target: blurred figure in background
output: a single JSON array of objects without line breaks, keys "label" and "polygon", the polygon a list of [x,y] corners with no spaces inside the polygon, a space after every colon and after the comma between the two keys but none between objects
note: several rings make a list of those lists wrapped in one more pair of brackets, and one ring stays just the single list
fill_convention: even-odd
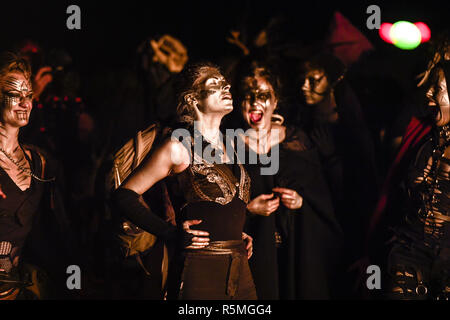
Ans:
[{"label": "blurred figure in background", "polygon": [[357,98],[345,80],[345,66],[333,55],[326,53],[321,53],[307,60],[303,65],[301,88],[306,106],[298,110],[297,122],[311,138],[320,155],[326,178],[331,189],[334,206],[338,218],[344,230],[346,247],[347,263],[354,262],[361,253],[363,236],[368,217],[374,207],[378,193],[377,170],[373,143]]},{"label": "blurred figure in background", "polygon": [[147,39],[138,47],[139,62],[139,79],[142,80],[145,87],[145,101],[147,106],[145,119],[147,119],[148,123],[157,121],[163,123],[171,122],[176,115],[176,102],[174,88],[174,76],[183,70],[184,66],[188,61],[188,53],[186,48],[181,41],[170,35],[166,34],[158,37]]}]

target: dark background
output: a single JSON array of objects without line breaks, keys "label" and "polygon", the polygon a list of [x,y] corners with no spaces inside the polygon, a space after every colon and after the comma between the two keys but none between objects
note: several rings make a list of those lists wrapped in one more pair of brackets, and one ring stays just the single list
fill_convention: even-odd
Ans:
[{"label": "dark background", "polygon": [[[400,20],[414,22],[423,21],[431,28],[432,37],[448,26],[448,1],[312,1],[259,0],[229,1],[138,1],[129,0],[125,1],[11,1],[1,4],[0,28],[1,32],[0,51],[12,49],[25,39],[32,39],[47,52],[55,48],[65,49],[73,59],[70,68],[79,74],[80,84],[76,93],[82,97],[91,111],[99,113],[101,117],[105,107],[100,107],[100,101],[107,105],[107,96],[119,87],[118,83],[121,78],[124,83],[131,82],[122,76],[124,70],[133,70],[137,64],[136,48],[146,39],[164,34],[170,34],[180,39],[188,49],[189,61],[208,60],[220,64],[226,58],[239,55],[239,50],[225,40],[232,29],[242,30],[243,39],[250,43],[262,28],[266,27],[271,18],[281,15],[285,17],[287,22],[279,33],[285,42],[300,44],[298,48],[305,48],[324,40],[329,32],[334,12],[339,11],[370,40],[374,47],[369,63],[359,66],[358,72],[379,83],[386,81],[377,79],[390,79],[395,86],[387,85],[392,92],[383,91],[383,97],[393,96],[396,105],[409,99],[416,88],[417,81],[415,77],[425,69],[429,45],[424,43],[414,50],[401,50],[380,40],[377,30],[367,30],[366,23],[369,16],[366,12],[368,5],[377,4],[381,9],[381,21],[393,23]],[[68,30],[66,26],[67,15],[66,10],[71,3],[81,7],[81,30]],[[353,82],[356,90],[364,90],[375,87],[372,83],[363,83]],[[379,93],[373,93],[371,97],[378,97]],[[134,132],[134,126],[129,132]]]},{"label": "dark background", "polygon": [[[377,49],[393,48],[379,39],[377,30],[367,30],[366,21],[369,16],[366,12],[368,5],[377,4],[381,7],[382,22],[393,22],[404,19],[412,22],[423,21],[434,31],[448,25],[448,5],[446,1],[314,1],[257,1],[253,0],[235,1],[128,1],[9,1],[1,3],[1,34],[0,49],[8,49],[19,40],[26,38],[33,39],[45,48],[64,47],[73,55],[75,63],[85,70],[101,65],[125,65],[132,59],[137,45],[148,36],[167,33],[179,38],[188,48],[190,58],[214,59],[218,56],[227,52],[230,46],[225,40],[230,29],[246,24],[250,34],[254,34],[267,24],[269,18],[280,13],[292,18],[292,36],[307,42],[322,37],[328,29],[330,20],[334,11],[338,10],[371,40]],[[72,4],[80,5],[81,11],[81,30],[67,30],[66,25],[66,8]],[[403,52],[394,48],[395,52],[401,52],[408,56],[417,53],[420,49],[410,52]]]},{"label": "dark background", "polygon": [[[187,47],[190,61],[209,60],[218,63],[225,57],[236,55],[239,51],[225,40],[231,29],[242,30],[250,42],[268,23],[270,18],[282,14],[288,19],[280,35],[288,42],[296,42],[300,47],[307,47],[324,40],[329,31],[334,11],[339,11],[372,42],[375,49],[367,63],[357,67],[358,79],[371,79],[372,82],[356,81],[352,83],[364,106],[374,106],[365,112],[375,136],[378,132],[376,113],[383,115],[378,118],[394,118],[399,111],[404,99],[408,99],[414,91],[417,83],[415,76],[424,70],[427,60],[428,45],[424,44],[411,51],[401,50],[382,41],[378,35],[378,30],[367,30],[366,23],[369,16],[366,12],[368,5],[377,4],[381,9],[381,21],[393,23],[400,20],[425,22],[431,29],[432,37],[444,28],[448,28],[448,1],[361,1],[357,2],[341,1],[328,2],[317,0],[305,1],[257,0],[231,1],[206,1],[202,0],[178,1],[57,1],[15,1],[0,3],[0,51],[13,49],[26,39],[33,40],[47,52],[55,48],[65,49],[72,58],[71,68],[80,75],[80,89],[75,95],[83,98],[83,103],[72,103],[83,112],[88,112],[96,122],[95,129],[88,137],[77,137],[78,113],[60,112],[71,121],[57,121],[51,118],[52,110],[59,110],[50,103],[48,109],[42,109],[42,122],[30,121],[31,125],[36,123],[38,131],[41,122],[47,125],[58,124],[53,132],[56,139],[55,155],[64,165],[67,189],[67,205],[85,265],[95,265],[94,261],[102,234],[106,234],[101,224],[104,208],[104,194],[94,190],[94,186],[101,190],[103,181],[100,177],[107,172],[108,167],[100,168],[98,164],[107,163],[107,153],[120,146],[140,129],[146,128],[153,119],[144,116],[144,110],[141,98],[147,93],[135,76],[133,68],[136,64],[136,48],[146,39],[164,34],[170,34],[180,39]],[[81,30],[67,30],[67,6],[77,4],[81,9]],[[104,297],[105,293],[94,292],[87,295]],[[74,130],[67,130],[68,124],[72,123]],[[99,182],[95,186],[93,177],[97,176]],[[91,287],[97,290],[95,283]]]}]

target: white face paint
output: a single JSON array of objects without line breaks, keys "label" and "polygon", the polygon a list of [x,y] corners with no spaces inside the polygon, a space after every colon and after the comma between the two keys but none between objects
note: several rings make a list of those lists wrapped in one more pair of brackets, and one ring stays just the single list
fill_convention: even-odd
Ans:
[{"label": "white face paint", "polygon": [[198,106],[200,111],[204,113],[219,113],[226,114],[230,113],[233,109],[233,103],[232,96],[230,92],[231,87],[222,75],[217,74],[207,78],[203,85],[200,93],[199,102]]},{"label": "white face paint", "polygon": [[30,113],[31,113],[33,96],[32,87],[27,78],[21,73],[10,73],[5,76],[0,84],[1,90],[1,112],[2,110],[1,118],[3,123],[16,127],[22,127],[28,124]]}]

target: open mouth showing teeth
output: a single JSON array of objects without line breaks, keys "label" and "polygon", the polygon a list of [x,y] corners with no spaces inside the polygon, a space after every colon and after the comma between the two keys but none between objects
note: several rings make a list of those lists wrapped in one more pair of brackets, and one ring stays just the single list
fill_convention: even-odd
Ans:
[{"label": "open mouth showing teeth", "polygon": [[25,112],[16,112],[17,116],[19,120],[27,120],[27,113]]},{"label": "open mouth showing teeth", "polygon": [[263,112],[261,111],[251,111],[250,114],[250,119],[252,123],[256,123],[260,122],[263,116]]}]

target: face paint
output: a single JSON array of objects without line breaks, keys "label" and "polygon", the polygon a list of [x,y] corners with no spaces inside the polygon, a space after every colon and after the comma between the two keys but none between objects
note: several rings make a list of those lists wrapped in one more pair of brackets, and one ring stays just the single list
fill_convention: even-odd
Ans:
[{"label": "face paint", "polygon": [[306,73],[304,82],[302,88],[305,98],[307,104],[312,105],[318,104],[320,102],[325,98],[327,92],[329,92],[329,85],[328,80],[323,70],[311,70]]},{"label": "face paint", "polygon": [[229,113],[233,108],[232,102],[233,104],[232,96],[230,92],[230,85],[221,74],[217,74],[217,72],[205,77],[205,80],[201,82],[200,87],[198,101],[199,101],[198,108],[203,112],[216,112],[223,113],[221,112]]},{"label": "face paint", "polygon": [[213,94],[218,91],[223,90],[227,87],[231,87],[230,85],[223,77],[219,76],[215,76],[211,78],[210,78],[205,81],[204,87],[200,92],[200,97],[205,98]]},{"label": "face paint", "polygon": [[245,80],[243,89],[244,95],[244,99],[242,103],[242,111],[244,119],[252,128],[257,129],[264,128],[268,129],[271,124],[272,115],[277,105],[277,100],[272,86],[265,78],[257,76],[258,77],[250,77]]},{"label": "face paint", "polygon": [[446,80],[444,72],[441,68],[437,71],[437,75],[435,83],[429,88],[426,94],[428,101],[428,105],[432,107],[439,107],[440,111],[436,118],[436,124],[439,126],[444,126],[450,122],[450,107],[448,89]]},{"label": "face paint", "polygon": [[2,97],[1,101],[2,109],[2,121],[11,125],[20,127],[26,125],[28,121],[32,106],[33,93],[32,91],[30,82],[25,78],[23,74],[17,73],[11,73],[13,74],[6,75],[1,84]]}]

